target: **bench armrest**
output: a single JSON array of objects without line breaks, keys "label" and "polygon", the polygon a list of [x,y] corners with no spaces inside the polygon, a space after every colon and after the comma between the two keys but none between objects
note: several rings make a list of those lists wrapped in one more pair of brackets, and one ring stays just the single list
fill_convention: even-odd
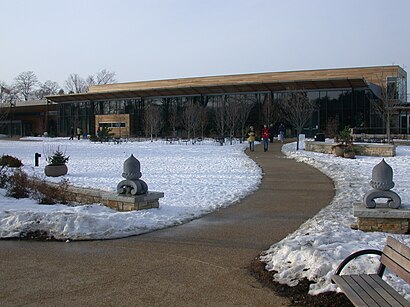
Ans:
[{"label": "bench armrest", "polygon": [[358,251],[350,255],[341,262],[337,269],[335,273],[335,275],[340,275],[341,272],[346,265],[352,260],[360,256],[368,254],[382,255],[382,251],[373,249],[368,249],[364,250]]}]

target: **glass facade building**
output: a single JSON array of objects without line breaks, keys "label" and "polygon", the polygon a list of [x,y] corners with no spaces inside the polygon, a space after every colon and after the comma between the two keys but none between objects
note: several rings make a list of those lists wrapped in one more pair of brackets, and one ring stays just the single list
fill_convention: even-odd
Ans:
[{"label": "glass facade building", "polygon": [[[382,89],[386,87],[388,94],[406,108],[407,73],[398,66],[388,67],[377,67],[257,74],[165,80],[116,84],[92,87],[89,93],[46,97],[51,101],[58,103],[58,135],[63,136],[69,135],[71,127],[78,127],[90,134],[96,134],[96,115],[117,115],[126,114],[130,117],[128,130],[130,136],[143,136],[148,134],[147,122],[151,120],[151,131],[155,125],[155,135],[160,136],[175,136],[184,137],[196,135],[207,136],[241,136],[245,127],[252,125],[257,128],[267,124],[276,124],[287,121],[279,112],[280,101],[292,91],[303,91],[307,99],[317,106],[302,132],[311,137],[319,132],[328,132],[333,129],[340,129],[349,126],[359,132],[378,134],[385,132],[385,120],[375,104],[380,103]],[[396,111],[391,123],[391,133],[408,133],[409,125],[407,113]],[[191,109],[198,113],[196,119],[201,125],[194,125],[195,129],[191,133],[187,118]],[[123,122],[114,123],[111,119],[110,126],[124,126]],[[381,82],[377,77],[383,72],[384,76]],[[289,132],[294,133],[292,127],[288,124]],[[155,111],[156,117],[148,116]],[[152,121],[161,122],[157,126]]]},{"label": "glass facade building", "polygon": [[[171,135],[170,123],[173,109],[177,110],[177,114],[183,114],[185,107],[191,103],[205,107],[208,114],[208,118],[205,131],[207,136],[212,136],[220,134],[217,130],[213,117],[221,102],[239,95],[251,102],[252,108],[246,121],[246,126],[252,125],[259,127],[266,123],[285,121],[279,114],[273,115],[271,119],[267,119],[263,114],[264,102],[267,96],[273,97],[271,106],[274,114],[278,109],[279,101],[288,92],[284,91],[275,93],[267,92],[259,92],[243,94],[209,95],[182,97],[170,97],[88,101],[59,104],[58,129],[59,135],[68,135],[71,127],[81,127],[85,131],[91,134],[95,134],[95,115],[118,114],[130,114],[131,119],[130,132],[133,136],[144,136],[144,111],[146,106],[153,104],[159,107],[163,124],[159,135]],[[371,99],[376,99],[369,89],[341,89],[339,90],[312,90],[306,91],[308,99],[314,101],[317,107],[304,129],[307,136],[311,136],[318,132],[328,130],[329,122],[336,122],[340,126],[350,126],[371,133],[383,133],[383,121],[381,117],[372,106]],[[176,128],[181,135],[184,129],[182,124],[178,123]],[[240,135],[240,131],[234,131],[235,135]]]}]

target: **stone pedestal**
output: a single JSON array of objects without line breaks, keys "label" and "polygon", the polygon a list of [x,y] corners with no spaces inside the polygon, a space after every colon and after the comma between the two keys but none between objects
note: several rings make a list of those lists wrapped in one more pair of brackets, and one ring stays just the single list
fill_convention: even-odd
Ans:
[{"label": "stone pedestal", "polygon": [[354,208],[354,215],[357,219],[357,226],[359,230],[366,231],[373,231],[393,233],[400,234],[410,234],[410,210],[406,209],[393,209],[386,207],[367,208],[364,204],[358,203],[353,206]]},{"label": "stone pedestal", "polygon": [[159,208],[159,198],[164,197],[164,192],[158,192],[150,191],[145,194],[141,195],[122,195],[107,193],[103,195],[102,199],[102,203],[108,207],[118,211],[129,211],[147,209],[155,208]]},{"label": "stone pedestal", "polygon": [[[118,211],[127,211],[147,209],[155,208],[159,208],[159,199],[164,197],[164,193],[162,192],[151,191],[142,195],[119,195],[114,192],[109,192],[96,189],[68,186],[66,194],[67,196],[67,201],[71,202],[75,202],[83,204],[92,204],[99,203]],[[49,185],[57,187],[59,184],[48,182]]]}]

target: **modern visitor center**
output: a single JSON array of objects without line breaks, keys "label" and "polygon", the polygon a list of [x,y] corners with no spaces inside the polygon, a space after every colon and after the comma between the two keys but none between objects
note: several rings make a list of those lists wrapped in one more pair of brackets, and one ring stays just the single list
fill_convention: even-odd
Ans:
[{"label": "modern visitor center", "polygon": [[24,128],[14,131],[23,135],[47,133],[58,136],[68,136],[72,128],[78,127],[92,136],[99,128],[110,127],[117,137],[138,137],[153,134],[162,137],[174,136],[178,137],[209,136],[242,136],[244,128],[253,125],[258,129],[265,124],[272,124],[276,126],[281,122],[286,123],[289,133],[295,133],[279,111],[280,100],[291,92],[302,91],[307,99],[315,103],[316,107],[306,124],[303,131],[307,136],[312,136],[320,132],[328,133],[334,126],[338,129],[348,126],[360,132],[377,134],[385,132],[385,119],[376,106],[383,102],[383,93],[388,93],[389,99],[396,101],[392,111],[391,134],[409,135],[410,104],[407,100],[407,72],[399,66],[383,66],[276,72],[201,77],[121,83],[91,86],[87,93],[82,93],[47,96],[47,102],[33,111],[37,117],[37,122],[33,122],[34,117],[19,115],[19,107],[24,108],[24,103],[18,104],[14,109],[13,120]]}]

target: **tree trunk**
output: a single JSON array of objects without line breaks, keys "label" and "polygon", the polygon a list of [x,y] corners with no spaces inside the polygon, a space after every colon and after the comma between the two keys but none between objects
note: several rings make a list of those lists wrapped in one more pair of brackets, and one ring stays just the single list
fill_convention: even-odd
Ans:
[{"label": "tree trunk", "polygon": [[388,111],[386,118],[386,131],[387,141],[389,145],[391,143],[391,139],[390,124],[390,117],[391,117],[389,112]]},{"label": "tree trunk", "polygon": [[297,138],[296,150],[299,150],[299,136],[301,132],[301,129],[297,129],[296,134],[297,132],[296,140]]}]

